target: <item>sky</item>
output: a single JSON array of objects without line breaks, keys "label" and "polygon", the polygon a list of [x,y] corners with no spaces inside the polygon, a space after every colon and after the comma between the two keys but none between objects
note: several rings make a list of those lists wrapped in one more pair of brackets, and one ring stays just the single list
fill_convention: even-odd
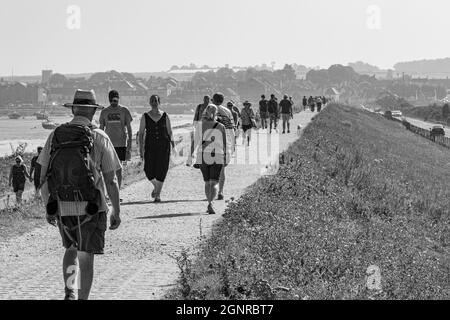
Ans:
[{"label": "sky", "polygon": [[[450,44],[448,37],[450,26],[450,1],[445,0],[169,0],[40,0],[0,0],[0,75],[36,75],[46,68],[61,73],[82,73],[114,70],[132,72],[147,72],[166,71],[173,65],[206,64],[212,66],[245,66],[276,62],[276,67],[280,68],[286,63],[295,63],[313,67],[317,66],[326,67],[337,63],[344,64],[361,60],[385,68],[392,68],[395,62],[450,57]],[[71,6],[78,8],[79,12],[71,10]]]}]

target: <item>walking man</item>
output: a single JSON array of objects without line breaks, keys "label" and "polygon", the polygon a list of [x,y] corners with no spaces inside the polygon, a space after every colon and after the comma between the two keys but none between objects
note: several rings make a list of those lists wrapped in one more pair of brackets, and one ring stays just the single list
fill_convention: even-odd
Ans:
[{"label": "walking man", "polygon": [[40,183],[40,179],[41,167],[37,162],[37,160],[43,148],[40,145],[37,149],[37,155],[33,157],[31,161],[30,172],[30,176],[31,176],[34,183],[35,190],[36,196],[37,198],[39,195]]},{"label": "walking man", "polygon": [[280,105],[282,120],[283,131],[282,134],[285,134],[286,128],[286,124],[287,126],[287,132],[290,133],[290,119],[293,118],[293,113],[292,102],[289,100],[287,95],[284,95],[283,99],[284,100],[280,101]]},{"label": "walking man", "polygon": [[271,98],[268,102],[268,111],[270,120],[269,127],[269,133],[273,132],[272,131],[272,127],[277,131],[278,120],[279,114],[279,107],[278,103],[274,94],[271,94]]},{"label": "walking man", "polygon": [[308,98],[307,100],[306,96],[304,96],[302,102],[304,112],[305,111],[308,104]]},{"label": "walking man", "polygon": [[[117,229],[121,223],[120,214],[119,189],[115,173],[121,168],[121,164],[110,139],[106,133],[92,125],[92,120],[97,109],[103,108],[96,103],[94,91],[76,90],[73,103],[63,105],[71,109],[74,116],[71,122],[60,126],[51,133],[37,161],[41,166],[41,194],[47,209],[46,221],[59,228],[63,245],[66,249],[63,259],[63,274],[65,289],[65,300],[75,300],[75,289],[78,289],[78,300],[88,300],[93,280],[94,254],[104,254],[105,234],[107,226],[107,214],[109,209],[105,197],[105,187],[109,196],[113,209],[110,216],[110,230]],[[63,181],[73,181],[72,185],[67,186]],[[73,282],[78,277],[79,285],[75,286]]]},{"label": "walking man", "polygon": [[267,129],[267,120],[269,116],[268,109],[268,102],[265,97],[265,95],[261,95],[261,99],[259,102],[259,107],[261,122],[261,128],[263,129]]},{"label": "walking man", "polygon": [[227,108],[222,105],[224,100],[224,95],[221,93],[215,93],[212,99],[213,104],[217,106],[217,121],[224,125],[225,129],[226,137],[226,144],[225,165],[221,169],[219,180],[218,200],[223,200],[224,198],[223,192],[224,188],[225,180],[225,167],[229,164],[231,157],[231,152],[234,148],[233,138],[234,134],[233,117],[232,113]]},{"label": "walking man", "polygon": [[[131,150],[132,144],[132,136],[133,138],[131,123],[133,119],[128,108],[120,105],[119,102],[119,93],[115,90],[111,90],[109,93],[110,106],[101,111],[99,122],[100,122],[100,129],[105,131],[109,137],[114,147],[119,159],[122,163],[126,161],[127,155]],[[116,174],[118,179],[119,187],[120,188],[122,184],[122,169],[120,168]]]}]

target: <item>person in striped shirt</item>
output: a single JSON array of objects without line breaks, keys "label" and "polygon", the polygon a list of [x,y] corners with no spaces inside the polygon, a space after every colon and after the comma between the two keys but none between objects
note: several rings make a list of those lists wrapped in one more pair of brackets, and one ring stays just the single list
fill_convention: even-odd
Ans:
[{"label": "person in striped shirt", "polygon": [[[84,100],[75,98],[73,103],[63,105],[71,109],[74,116],[70,124],[87,126],[91,128],[93,140],[93,145],[90,155],[89,165],[94,177],[95,186],[100,195],[98,213],[90,217],[86,216],[85,209],[76,202],[58,202],[58,218],[47,215],[47,221],[54,226],[58,225],[62,238],[63,245],[66,249],[63,260],[63,272],[65,287],[65,300],[75,300],[74,287],[69,283],[77,269],[72,268],[78,264],[80,272],[80,285],[78,289],[78,300],[84,300],[88,299],[93,279],[94,254],[103,254],[107,224],[107,215],[109,210],[105,195],[105,188],[109,196],[112,206],[110,217],[110,230],[118,229],[121,222],[120,215],[119,188],[116,173],[122,167],[114,147],[108,136],[104,131],[94,127],[92,122],[96,109],[103,108],[95,103],[95,95],[94,91],[78,90],[75,96],[85,96]],[[41,196],[46,206],[50,198],[47,180],[47,171],[49,166],[54,130],[49,136],[37,161],[41,166]]]}]

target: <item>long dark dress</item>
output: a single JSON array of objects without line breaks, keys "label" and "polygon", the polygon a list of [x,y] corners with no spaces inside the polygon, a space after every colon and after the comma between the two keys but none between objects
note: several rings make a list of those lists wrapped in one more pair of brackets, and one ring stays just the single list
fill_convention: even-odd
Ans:
[{"label": "long dark dress", "polygon": [[149,180],[155,179],[161,182],[164,182],[168,171],[170,158],[170,138],[166,122],[166,113],[164,112],[160,119],[156,122],[146,113],[144,114],[145,118],[145,126],[146,130],[145,141],[144,164],[144,169],[146,176]]}]

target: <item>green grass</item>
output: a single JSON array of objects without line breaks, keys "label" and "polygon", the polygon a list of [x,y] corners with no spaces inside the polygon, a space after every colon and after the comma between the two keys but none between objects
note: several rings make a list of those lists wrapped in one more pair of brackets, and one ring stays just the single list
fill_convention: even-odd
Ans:
[{"label": "green grass", "polygon": [[[194,256],[184,255],[178,260],[182,275],[178,289],[168,297],[185,299],[450,299],[450,171],[449,150],[407,131],[400,124],[358,109],[341,105],[330,105],[306,128],[301,139],[292,145],[285,155],[288,160],[275,175],[260,179],[240,199],[229,206],[222,221],[216,225],[210,238]],[[367,288],[367,268],[372,265],[379,266],[381,273],[381,291]]]}]

